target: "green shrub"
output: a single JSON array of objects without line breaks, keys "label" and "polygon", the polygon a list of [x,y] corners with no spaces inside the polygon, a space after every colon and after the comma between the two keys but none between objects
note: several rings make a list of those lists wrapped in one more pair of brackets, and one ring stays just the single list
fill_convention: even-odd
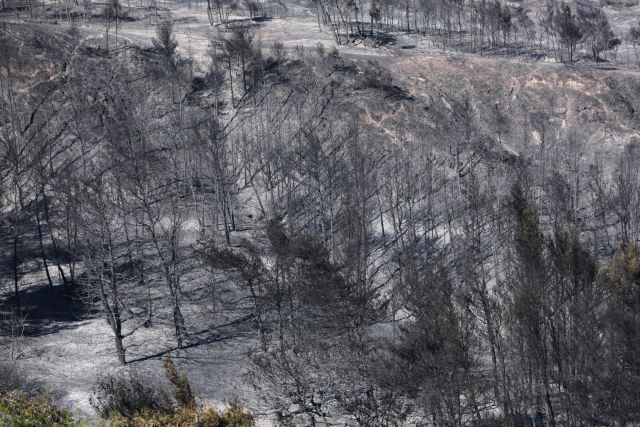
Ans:
[{"label": "green shrub", "polygon": [[223,426],[228,427],[252,427],[254,424],[253,417],[243,408],[236,402],[232,402],[228,408],[223,412],[222,417],[224,423]]},{"label": "green shrub", "polygon": [[70,427],[79,425],[73,419],[71,413],[65,410],[57,408],[53,403],[50,398],[44,396],[36,398],[31,398],[24,393],[15,391],[16,392],[4,392],[0,393],[0,426],[23,427]]},{"label": "green shrub", "polygon": [[169,414],[155,412],[147,409],[134,414],[132,418],[126,418],[119,415],[112,415],[109,419],[109,427],[156,427],[175,426],[186,427],[197,426],[199,415],[195,408],[184,408],[180,410]]},{"label": "green shrub", "polygon": [[198,427],[218,427],[222,426],[224,421],[218,412],[213,408],[205,409],[199,422]]},{"label": "green shrub", "polygon": [[117,414],[112,415],[108,421],[108,427],[164,427],[168,426],[191,427],[254,427],[254,422],[252,416],[245,410],[236,403],[232,403],[230,407],[221,414],[212,407],[202,408],[190,407],[182,408],[170,414],[162,414],[148,410],[144,410],[137,413],[132,418],[127,418]]},{"label": "green shrub", "polygon": [[187,376],[183,373],[178,372],[173,361],[170,356],[166,356],[163,361],[166,376],[169,381],[174,387],[174,396],[177,403],[181,408],[194,407],[196,403],[195,398],[191,389]]}]

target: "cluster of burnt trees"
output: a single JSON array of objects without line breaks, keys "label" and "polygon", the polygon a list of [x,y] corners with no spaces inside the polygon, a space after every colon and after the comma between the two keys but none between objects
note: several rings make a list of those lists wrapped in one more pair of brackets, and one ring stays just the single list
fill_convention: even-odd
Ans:
[{"label": "cluster of burnt trees", "polygon": [[[555,0],[547,0],[542,10],[532,10],[497,0],[449,1],[445,0],[315,0],[319,28],[330,31],[338,45],[372,38],[385,42],[391,33],[403,32],[416,34],[435,47],[450,50],[532,57],[537,58],[551,57],[558,61],[573,62],[577,53],[582,49],[595,61],[617,58],[617,50],[624,42],[635,54],[635,59],[639,64],[638,49],[640,42],[640,22],[624,34],[615,34],[600,2],[577,2],[573,4]],[[116,38],[119,20],[132,18],[131,13],[142,8],[156,11],[149,14],[149,19],[160,20],[159,10],[165,9],[159,0],[142,0],[138,2],[111,0],[101,3],[85,0],[81,3],[64,0],[60,7],[46,9],[45,4],[34,1],[22,3],[8,3],[0,9],[37,17],[51,15],[55,18],[63,17],[70,21],[99,19],[105,21],[107,38],[111,27],[115,24]],[[255,20],[284,15],[295,5],[278,0],[207,0],[206,9],[210,25],[227,25],[234,20],[233,15],[248,16]],[[204,3],[189,0],[188,7],[205,7]],[[622,60],[628,63],[633,60],[628,54]]]},{"label": "cluster of burnt trees", "polygon": [[577,46],[582,46],[593,55],[593,60],[601,60],[600,54],[617,51],[623,39],[634,46],[638,43],[637,35],[633,30],[626,34],[615,36],[600,3],[577,3],[573,8],[567,3],[552,0],[547,2],[542,12],[537,12],[526,9],[522,6],[511,6],[506,2],[481,0],[463,1],[417,0],[374,0],[370,2],[362,2],[355,0],[317,0],[319,24],[329,28],[338,44],[373,36],[380,32],[401,31],[427,36],[427,40],[444,49],[483,52],[499,52],[509,55],[551,56],[561,61],[565,60],[573,62]]},{"label": "cluster of burnt trees", "polygon": [[[258,343],[251,357],[250,381],[282,423],[315,423],[347,416],[362,425],[379,426],[431,423],[435,425],[625,425],[640,421],[640,158],[638,141],[633,142],[611,164],[588,163],[580,134],[559,138],[550,118],[530,115],[530,127],[540,134],[540,143],[515,156],[500,149],[500,136],[481,134],[470,105],[459,93],[448,138],[431,138],[431,128],[421,121],[423,109],[406,119],[413,137],[404,139],[400,130],[376,128],[369,111],[376,103],[410,110],[411,98],[389,84],[380,69],[366,70],[325,50],[288,52],[280,45],[262,47],[242,27],[212,41],[205,71],[179,54],[171,22],[159,24],[152,48],[129,46],[116,52],[79,43],[78,33],[51,34],[34,27],[5,26],[0,33],[0,134],[4,302],[17,319],[24,316],[22,285],[38,274],[53,293],[72,288],[105,317],[112,331],[115,357],[126,364],[128,343],[141,328],[170,329],[177,349],[201,344],[197,330],[224,305],[213,287],[203,289],[193,277],[227,277],[247,300]],[[43,57],[48,65],[33,72]]]},{"label": "cluster of burnt trees", "polygon": [[[1,0],[0,5],[0,13],[4,13],[22,18],[64,20],[71,22],[104,20],[108,25],[119,19],[130,21],[137,19],[136,14],[143,10],[149,12],[147,17],[150,22],[158,22],[168,9],[169,2],[160,0],[109,0],[105,1],[89,0],[56,0],[52,2],[46,2],[38,0]],[[181,3],[187,7],[206,11],[210,25],[226,25],[238,17],[248,15],[250,19],[261,20],[271,17],[284,15],[288,9],[288,3],[282,0],[188,0],[171,4],[175,5]]]}]

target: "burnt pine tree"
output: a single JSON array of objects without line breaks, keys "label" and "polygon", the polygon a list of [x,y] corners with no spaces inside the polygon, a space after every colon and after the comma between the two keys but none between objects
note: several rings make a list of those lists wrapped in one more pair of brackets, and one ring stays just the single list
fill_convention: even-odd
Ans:
[{"label": "burnt pine tree", "polygon": [[573,63],[576,46],[583,36],[582,30],[579,23],[568,4],[561,2],[559,10],[555,15],[555,28],[561,43],[569,50],[569,61]]}]

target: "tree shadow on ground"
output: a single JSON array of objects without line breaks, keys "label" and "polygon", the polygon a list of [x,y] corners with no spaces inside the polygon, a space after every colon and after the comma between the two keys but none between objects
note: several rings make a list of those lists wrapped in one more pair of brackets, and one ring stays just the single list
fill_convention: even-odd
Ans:
[{"label": "tree shadow on ground", "polygon": [[243,326],[249,326],[254,320],[254,313],[247,315],[210,329],[190,333],[187,339],[187,343],[180,348],[176,346],[172,346],[157,352],[128,360],[128,364],[161,358],[166,355],[179,350],[186,350],[196,348],[205,345],[220,342],[244,338],[253,334],[254,328],[243,328]]},{"label": "tree shadow on ground", "polygon": [[[21,314],[17,325],[15,316],[4,316],[0,321],[0,334],[7,330],[18,328],[22,335],[32,337],[43,336],[79,326],[83,320],[87,319],[90,315],[88,308],[80,299],[78,286],[70,286],[66,288],[55,287],[53,291],[46,285],[36,285],[20,291]],[[0,311],[9,312],[16,306],[14,294],[0,300]]]}]

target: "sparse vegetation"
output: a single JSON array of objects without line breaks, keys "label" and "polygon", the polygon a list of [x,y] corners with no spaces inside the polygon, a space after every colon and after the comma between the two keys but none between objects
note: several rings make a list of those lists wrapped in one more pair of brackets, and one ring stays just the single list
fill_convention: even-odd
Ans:
[{"label": "sparse vegetation", "polygon": [[37,379],[35,379],[26,372],[17,362],[13,361],[14,362],[0,362],[0,393],[10,393],[18,391],[26,396],[32,397],[40,394],[40,385]]},{"label": "sparse vegetation", "polygon": [[129,419],[139,413],[146,412],[153,413],[159,416],[173,413],[174,405],[169,396],[162,388],[133,372],[125,374],[106,374],[99,377],[93,391],[91,402],[98,413],[105,418],[113,415]]},{"label": "sparse vegetation", "polygon": [[172,385],[174,390],[174,399],[179,407],[184,408],[194,407],[196,405],[195,398],[191,389],[187,376],[183,373],[178,372],[173,361],[170,357],[165,357],[163,361],[166,377]]},{"label": "sparse vegetation", "polygon": [[215,408],[198,405],[186,375],[178,371],[172,359],[168,356],[163,359],[165,375],[173,389],[173,400],[163,386],[132,372],[119,376],[109,375],[99,377],[92,398],[92,404],[98,413],[107,420],[109,427],[153,427],[172,426],[197,427],[253,427],[253,416],[234,401],[220,414]]}]

